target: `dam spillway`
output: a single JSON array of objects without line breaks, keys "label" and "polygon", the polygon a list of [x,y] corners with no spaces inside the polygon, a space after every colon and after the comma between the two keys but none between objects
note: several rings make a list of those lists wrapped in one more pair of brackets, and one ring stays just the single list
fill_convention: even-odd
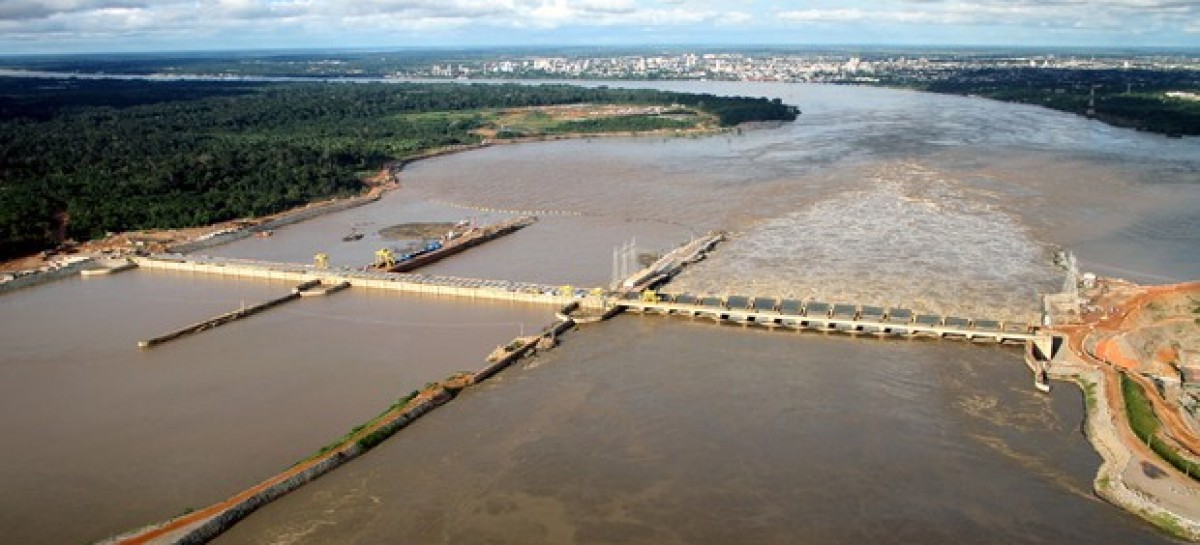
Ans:
[{"label": "dam spillway", "polygon": [[632,312],[709,318],[717,321],[806,330],[892,336],[923,336],[1006,343],[1033,341],[1041,338],[1036,329],[1024,323],[1014,324],[1000,321],[916,314],[907,309],[887,309],[847,304],[830,305],[818,302],[780,301],[770,298],[733,296],[725,298],[703,297],[681,294],[672,296],[645,291],[642,295],[626,294],[617,304]]}]

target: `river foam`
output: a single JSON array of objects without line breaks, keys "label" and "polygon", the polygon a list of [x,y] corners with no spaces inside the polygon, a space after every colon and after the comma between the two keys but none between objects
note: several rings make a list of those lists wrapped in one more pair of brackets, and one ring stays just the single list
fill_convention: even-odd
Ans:
[{"label": "river foam", "polygon": [[910,308],[918,311],[992,319],[1029,320],[1037,317],[1037,294],[1052,291],[1061,281],[1061,274],[1051,264],[1051,249],[1033,238],[1021,223],[998,206],[979,197],[981,192],[915,160],[885,162],[868,175],[865,189],[844,192],[818,200],[794,212],[762,221],[738,234],[707,261],[685,273],[672,284],[672,291],[719,294],[749,294]]}]

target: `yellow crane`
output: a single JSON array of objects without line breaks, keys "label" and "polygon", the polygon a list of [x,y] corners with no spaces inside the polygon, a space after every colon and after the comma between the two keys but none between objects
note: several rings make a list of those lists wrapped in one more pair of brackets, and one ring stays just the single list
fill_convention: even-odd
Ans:
[{"label": "yellow crane", "polygon": [[390,268],[396,264],[394,253],[389,248],[383,248],[375,251],[375,267],[380,268]]}]

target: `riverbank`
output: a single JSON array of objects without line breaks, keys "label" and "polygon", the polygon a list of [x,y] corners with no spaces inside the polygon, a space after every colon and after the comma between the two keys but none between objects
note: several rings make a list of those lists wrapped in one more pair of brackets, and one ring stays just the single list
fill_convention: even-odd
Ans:
[{"label": "riverbank", "polygon": [[[485,138],[477,143],[444,146],[428,150],[390,162],[373,175],[364,179],[365,190],[361,195],[310,202],[285,211],[261,217],[224,221],[196,227],[130,231],[111,234],[103,238],[78,244],[62,252],[46,252],[0,261],[0,272],[8,273],[16,281],[5,289],[34,285],[71,276],[80,270],[79,262],[84,262],[89,258],[121,258],[134,255],[169,252],[176,253],[190,253],[255,236],[272,236],[274,230],[321,216],[350,209],[377,201],[385,194],[401,187],[401,171],[406,166],[423,160],[501,145],[595,138],[648,137],[696,138],[752,128],[755,124],[745,124],[730,128],[723,128],[714,123],[700,123],[690,129],[665,129],[634,131],[594,132],[569,132],[500,138]],[[578,215],[578,212],[541,210],[532,212],[536,215]],[[486,211],[491,210],[452,203],[441,203],[448,206]]]},{"label": "riverbank", "polygon": [[[1155,437],[1186,458],[1196,458],[1198,445],[1192,416],[1187,409],[1193,386],[1188,383],[1188,356],[1200,341],[1200,321],[1184,321],[1180,330],[1161,331],[1163,321],[1176,326],[1182,321],[1172,316],[1181,310],[1194,315],[1200,308],[1200,283],[1145,287],[1122,281],[1102,279],[1083,293],[1084,303],[1077,323],[1054,328],[1068,337],[1063,351],[1050,368],[1051,377],[1077,383],[1084,392],[1087,407],[1085,433],[1103,460],[1094,482],[1094,490],[1100,497],[1147,520],[1172,536],[1200,542],[1200,482],[1162,458],[1134,432],[1126,406],[1128,402],[1122,390],[1122,377],[1127,377],[1142,388],[1163,433]],[[1126,339],[1139,336],[1139,346],[1135,350]]]},{"label": "riverbank", "polygon": [[[1159,93],[1115,94],[1097,96],[1090,106],[1086,83],[1065,93],[1051,82],[1048,89],[1037,89],[1031,93],[1025,84],[1009,89],[996,89],[995,84],[1006,81],[1002,78],[991,78],[981,85],[968,84],[961,86],[950,83],[948,88],[941,88],[947,83],[883,85],[878,86],[894,89],[904,89],[937,94],[988,99],[1006,103],[1035,106],[1096,121],[1112,127],[1151,133],[1173,138],[1200,136],[1195,108],[1185,100],[1169,100],[1165,90]],[[1099,85],[1091,85],[1092,88],[1104,88]]]},{"label": "riverbank", "polygon": [[1054,378],[1075,383],[1084,392],[1085,402],[1084,433],[1102,459],[1093,482],[1093,490],[1102,499],[1141,518],[1174,537],[1195,542],[1200,541],[1200,490],[1185,475],[1174,473],[1130,433],[1120,396],[1119,376],[1102,369],[1088,368],[1085,364],[1069,371],[1061,369],[1050,374]]},{"label": "riverbank", "polygon": [[[617,134],[683,134],[710,125],[729,127],[751,120],[794,121],[800,111],[773,99],[586,86],[477,85],[394,82],[283,84],[247,81],[231,87],[211,82],[70,79],[61,85],[40,85],[38,81],[7,80],[6,91],[17,105],[9,117],[32,124],[4,123],[11,141],[10,197],[2,205],[5,236],[0,242],[0,255],[8,258],[33,252],[68,249],[76,241],[100,239],[120,230],[190,226],[261,216],[325,198],[359,194],[363,175],[390,162],[457,145],[468,147],[498,139]],[[104,107],[118,94],[131,115],[114,116]],[[102,150],[91,144],[117,134],[125,145]],[[44,172],[58,173],[53,186],[44,187]],[[170,119],[188,119],[182,126],[169,125]],[[109,180],[121,180],[120,188],[110,187]]]}]

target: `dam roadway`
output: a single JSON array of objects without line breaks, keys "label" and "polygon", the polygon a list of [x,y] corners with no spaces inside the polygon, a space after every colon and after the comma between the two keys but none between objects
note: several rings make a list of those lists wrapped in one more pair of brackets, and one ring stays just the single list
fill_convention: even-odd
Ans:
[{"label": "dam roadway", "polygon": [[496,280],[373,270],[331,269],[304,264],[164,254],[135,258],[136,264],[146,269],[308,282],[445,296],[525,302],[563,307],[575,303],[584,311],[598,311],[607,315],[622,310],[640,313],[697,317],[758,326],[885,336],[918,336],[1002,343],[1032,342],[1045,354],[1053,354],[1048,335],[1025,323],[1009,323],[993,320],[917,314],[910,310],[777,299],[766,297],[701,297],[683,294],[669,295],[656,292],[654,288],[668,282],[686,266],[703,259],[724,237],[718,233],[695,239],[669,252],[653,264],[631,276],[615,291],[504,280]]},{"label": "dam roadway", "polygon": [[990,320],[980,320],[932,315],[918,315],[907,309],[885,309],[842,304],[831,306],[820,302],[778,301],[772,298],[733,297],[723,298],[699,298],[684,294],[673,296],[646,291],[643,295],[629,294],[617,304],[632,312],[709,318],[718,321],[820,331],[903,336],[924,336],[1005,343],[1018,343],[1042,339],[1044,336],[1025,323],[1013,324]]},{"label": "dam roadway", "polygon": [[404,292],[483,299],[514,301],[562,306],[575,300],[575,288],[536,283],[381,271],[326,268],[305,264],[222,258],[192,255],[158,254],[153,256],[133,258],[140,268],[146,269],[289,281],[300,283],[316,280],[323,284],[336,285],[347,283],[352,287],[359,287]]}]

